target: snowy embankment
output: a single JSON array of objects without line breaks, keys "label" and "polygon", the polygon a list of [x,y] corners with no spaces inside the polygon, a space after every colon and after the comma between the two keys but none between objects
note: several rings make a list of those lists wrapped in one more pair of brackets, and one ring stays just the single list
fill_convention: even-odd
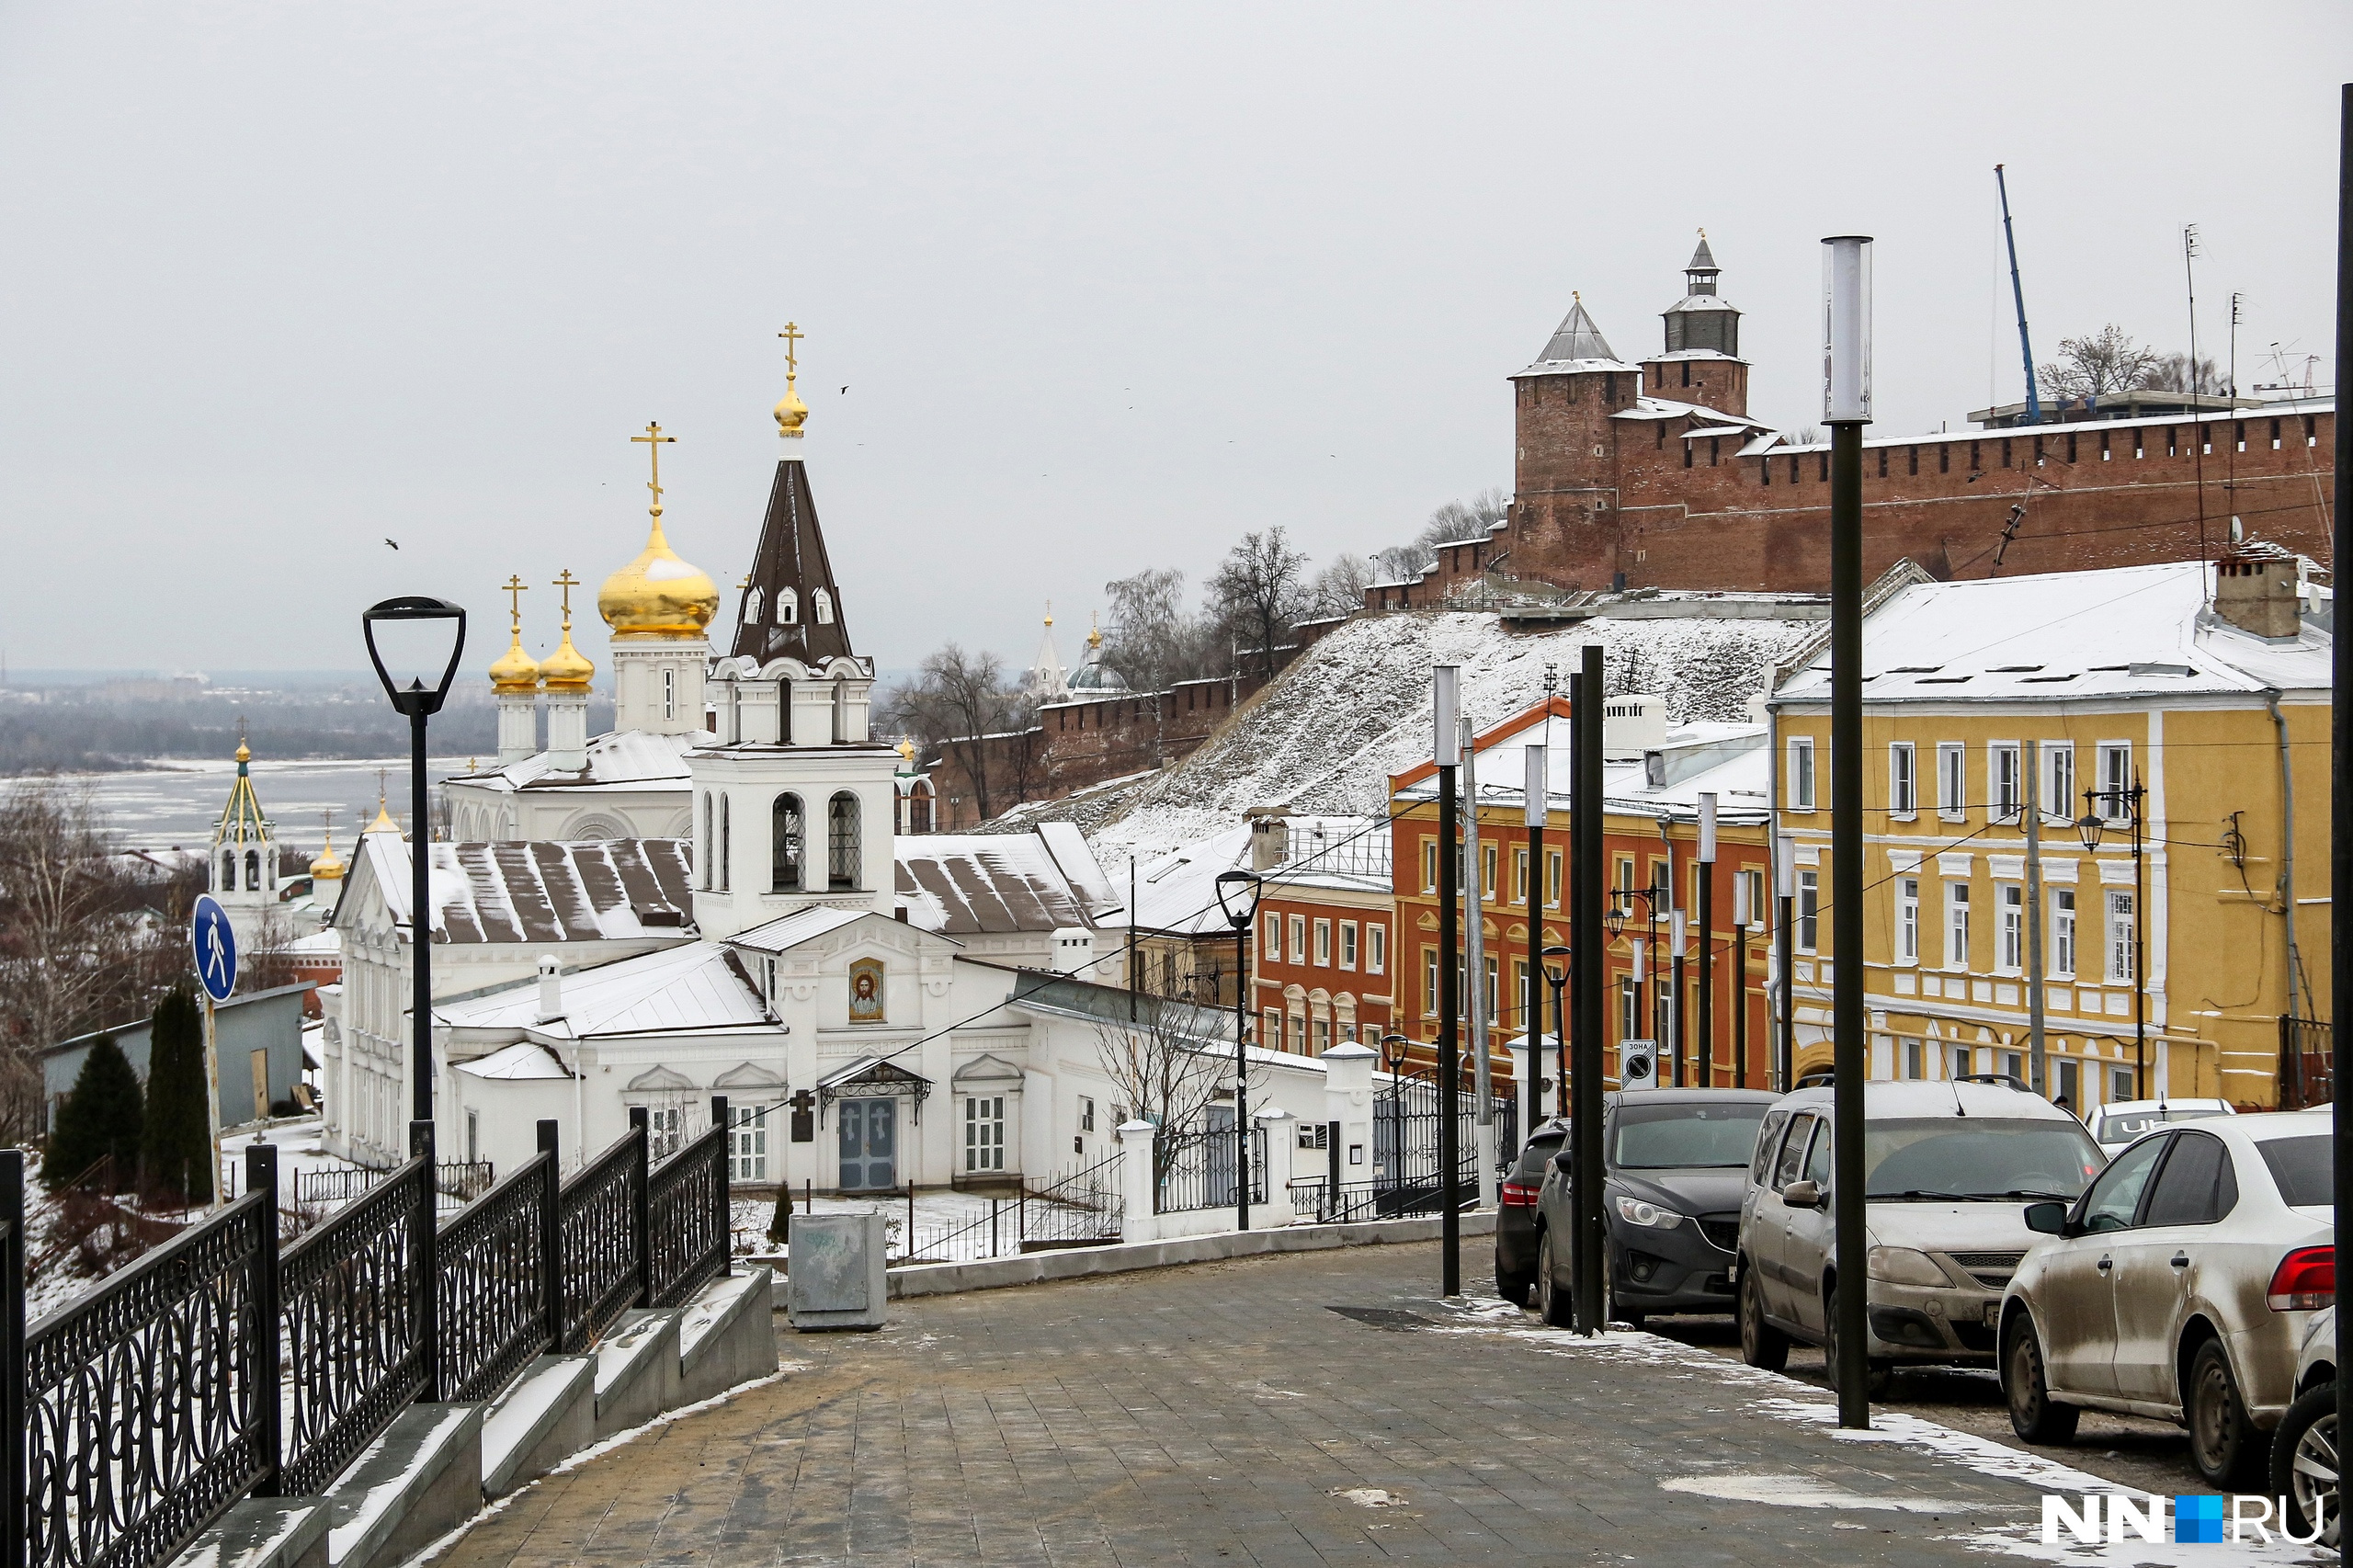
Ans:
[{"label": "snowy embankment", "polygon": [[1549,666],[1563,695],[1587,643],[1601,646],[1608,691],[1662,695],[1669,722],[1740,721],[1764,687],[1767,666],[1820,627],[1819,621],[1693,615],[1636,619],[1597,617],[1558,631],[1506,631],[1495,613],[1432,611],[1360,617],[1313,644],[1178,767],[1122,788],[1105,788],[1035,809],[1033,817],[1077,821],[1101,853],[1163,853],[1234,825],[1248,807],[1274,805],[1316,814],[1377,814],[1386,810],[1388,777],[1429,756],[1430,668],[1440,662],[1461,665],[1464,710],[1483,729],[1541,699]]}]

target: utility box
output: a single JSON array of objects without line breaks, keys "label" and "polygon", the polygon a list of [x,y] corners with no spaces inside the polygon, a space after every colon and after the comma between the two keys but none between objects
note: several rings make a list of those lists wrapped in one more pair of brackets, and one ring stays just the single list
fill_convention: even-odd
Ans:
[{"label": "utility box", "polygon": [[798,1331],[880,1328],[884,1324],[887,1295],[885,1217],[877,1210],[793,1215],[790,1228],[787,1271],[789,1320]]}]

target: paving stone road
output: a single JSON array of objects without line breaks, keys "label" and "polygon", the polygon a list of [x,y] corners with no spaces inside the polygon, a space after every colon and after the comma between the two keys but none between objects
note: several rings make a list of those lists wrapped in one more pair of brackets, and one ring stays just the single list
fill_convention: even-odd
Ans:
[{"label": "paving stone road", "polygon": [[800,1335],[779,1324],[788,1375],[541,1482],[461,1538],[439,1561],[455,1568],[654,1565],[999,1564],[1738,1563],[1988,1562],[2039,1540],[2040,1493],[2080,1482],[2044,1460],[1901,1417],[1867,1443],[1837,1437],[1822,1392],[1667,1340],[1621,1332],[1595,1347],[1487,1299],[1449,1306],[1436,1299],[1436,1246],[1423,1244],[1265,1258],[896,1303],[889,1329],[865,1335]]}]

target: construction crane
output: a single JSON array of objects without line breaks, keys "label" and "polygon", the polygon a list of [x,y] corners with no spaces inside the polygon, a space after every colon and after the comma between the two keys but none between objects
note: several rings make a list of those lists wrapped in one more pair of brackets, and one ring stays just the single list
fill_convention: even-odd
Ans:
[{"label": "construction crane", "polygon": [[2007,201],[2004,165],[1997,164],[1995,169],[2024,369],[2026,404],[2025,425],[2032,426],[2040,424],[2040,412],[2035,369],[2024,305],[2011,216]]}]

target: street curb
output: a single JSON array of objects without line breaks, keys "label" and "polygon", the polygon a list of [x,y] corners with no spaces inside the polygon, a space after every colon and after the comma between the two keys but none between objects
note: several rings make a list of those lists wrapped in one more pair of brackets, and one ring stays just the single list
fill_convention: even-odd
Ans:
[{"label": "street curb", "polygon": [[[976,1261],[902,1266],[888,1270],[891,1299],[961,1293],[1250,1256],[1438,1240],[1441,1232],[1439,1217],[1419,1218],[1218,1233],[1164,1241],[1060,1249]],[[1460,1215],[1460,1232],[1465,1237],[1492,1235],[1495,1222],[1495,1212],[1472,1210]],[[780,1272],[771,1288],[775,1310],[784,1311],[788,1284]]]}]

